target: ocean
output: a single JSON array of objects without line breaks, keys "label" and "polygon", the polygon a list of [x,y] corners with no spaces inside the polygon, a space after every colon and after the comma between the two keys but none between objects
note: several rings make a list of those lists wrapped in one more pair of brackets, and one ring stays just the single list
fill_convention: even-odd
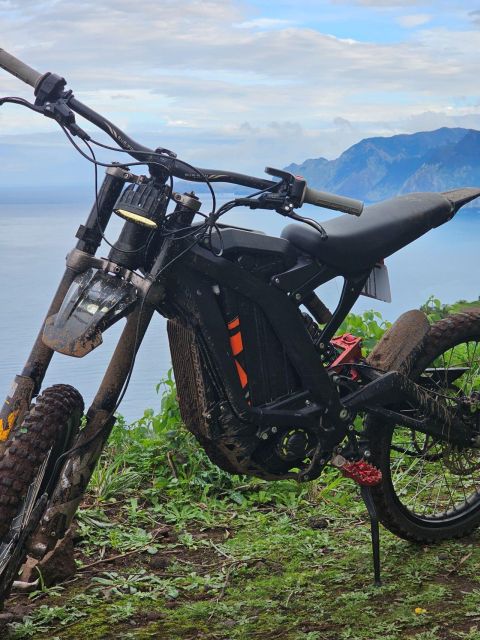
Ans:
[{"label": "ocean", "polygon": [[[0,395],[5,396],[15,374],[21,371],[64,268],[66,254],[75,244],[74,233],[87,216],[89,204],[0,204],[0,286],[1,296],[0,331]],[[453,302],[459,299],[476,300],[480,295],[479,271],[480,211],[469,209],[459,213],[454,220],[432,231],[387,260],[393,301],[389,304],[362,297],[353,309],[357,314],[372,308],[381,312],[384,318],[392,321],[406,310],[419,307],[432,293],[444,302]],[[142,416],[145,408],[159,409],[161,399],[154,388],[167,373],[171,365],[164,319],[157,315],[153,320],[137,357],[131,382],[119,411],[130,421]],[[123,320],[104,334],[104,344],[83,359],[77,359],[55,354],[44,384],[65,383],[73,384],[82,392],[88,406],[100,381],[123,324]],[[221,221],[264,231],[277,236],[288,221],[273,212],[240,210],[229,214]],[[334,308],[341,290],[341,282],[334,281],[316,291],[330,308]],[[314,215],[320,221],[336,215],[311,208],[305,215]],[[107,234],[114,241],[119,227],[117,223]],[[205,195],[205,212],[210,206]],[[106,256],[108,247],[98,253]]]}]

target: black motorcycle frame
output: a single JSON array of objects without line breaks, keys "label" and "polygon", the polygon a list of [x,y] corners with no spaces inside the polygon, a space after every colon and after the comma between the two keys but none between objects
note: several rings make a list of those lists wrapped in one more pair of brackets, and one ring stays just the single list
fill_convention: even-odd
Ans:
[{"label": "black motorcycle frame", "polygon": [[[33,397],[38,394],[54,352],[55,332],[47,338],[45,326],[51,326],[77,277],[91,269],[135,285],[138,298],[122,311],[127,321],[103,379],[87,413],[87,422],[72,449],[61,456],[61,481],[57,483],[30,545],[30,552],[40,558],[66,533],[114,423],[114,414],[153,314],[158,312],[190,333],[190,346],[198,345],[201,374],[208,377],[213,393],[203,414],[212,441],[224,431],[235,437],[255,443],[244,447],[247,455],[275,440],[279,430],[293,428],[302,433],[310,456],[299,469],[267,469],[266,477],[294,476],[303,481],[317,477],[335,452],[368,457],[368,448],[355,431],[354,420],[357,412],[378,413],[389,424],[403,424],[461,446],[478,446],[478,435],[468,423],[450,414],[441,398],[429,396],[399,372],[383,373],[371,367],[360,368],[360,383],[329,370],[329,342],[358,298],[374,266],[348,275],[291,246],[285,240],[231,227],[220,226],[211,214],[204,225],[192,223],[199,207],[196,195],[173,193],[168,183],[172,176],[195,182],[228,182],[264,192],[264,198],[236,200],[253,208],[266,208],[307,223],[322,232],[320,225],[293,212],[306,201],[320,204],[326,195],[307,189],[305,181],[281,171],[268,171],[281,180],[274,182],[231,172],[193,168],[164,149],[152,150],[136,143],[117,127],[66,92],[64,80],[53,74],[40,75],[14,59],[7,64],[29,83],[36,85],[37,100],[33,109],[56,119],[68,134],[90,139],[75,123],[73,111],[105,131],[127,153],[149,167],[150,177],[136,176],[126,165],[110,166],[85,224],[78,229],[76,246],[69,255],[65,271],[29,357],[0,412],[0,442],[29,409]],[[256,403],[247,398],[234,355],[225,309],[231,299],[244,305],[244,316],[259,311],[274,334],[287,363],[285,392]],[[107,259],[95,257],[113,212],[127,184],[156,189],[159,196],[155,213],[158,228],[153,237],[135,221],[127,220]],[[334,315],[326,314],[314,290],[337,276],[345,277],[342,293]],[[327,194],[330,208],[360,214],[358,202]],[[321,328],[313,338],[299,306],[304,305]],[[422,409],[422,420],[401,414],[406,402]],[[272,464],[271,458],[257,459],[251,473]],[[251,255],[265,257],[262,269],[248,261]],[[373,521],[376,517],[366,488],[364,498]],[[72,355],[82,355],[65,341],[63,348]],[[166,216],[169,199],[176,201],[175,210]],[[85,352],[97,344],[86,345]]]},{"label": "black motorcycle frame", "polygon": [[[358,298],[370,271],[346,277],[338,307],[324,327],[316,347],[299,309],[303,301],[312,301],[315,289],[329,280],[342,274],[289,246],[285,240],[224,226],[218,233],[233,236],[220,257],[207,243],[206,237],[201,243],[192,242],[191,232],[185,233],[185,217],[193,219],[193,213],[178,205],[169,218],[168,232],[159,240],[149,258],[149,265],[142,263],[143,288],[137,301],[127,317],[127,322],[98,391],[87,414],[87,427],[81,432],[74,451],[67,460],[63,472],[67,494],[58,485],[51,499],[41,527],[41,540],[50,547],[67,529],[114,422],[112,415],[131,369],[130,364],[140,346],[154,312],[188,325],[201,336],[217,381],[232,412],[241,423],[252,426],[260,443],[272,438],[279,427],[294,427],[315,434],[321,444],[309,467],[296,475],[299,480],[309,480],[318,476],[336,448],[348,435],[352,441],[354,412],[367,408],[381,410],[382,400],[392,389],[381,389],[381,377],[369,383],[380,389],[373,401],[371,395],[362,400],[363,389],[342,391],[321,358],[329,341]],[[300,382],[296,392],[259,406],[253,406],[246,400],[231,351],[227,326],[213,289],[215,285],[241,295],[262,311],[285,350]],[[56,315],[74,279],[90,267],[102,268],[118,277],[131,276],[132,272],[124,266],[95,257],[115,203],[132,174],[127,169],[109,169],[87,221],[77,232],[78,243],[67,259],[67,267],[47,314],[47,318]],[[16,378],[16,390],[8,399],[1,414],[21,416],[39,390],[53,353],[43,340],[43,326],[21,375]],[[238,256],[253,250],[286,263],[286,268],[264,278],[256,277],[235,259],[229,259],[232,247]],[[417,428],[446,437],[439,427],[416,424]],[[400,423],[404,419],[399,411],[391,412],[390,419]],[[183,229],[183,238],[173,234],[176,226]],[[125,233],[133,223],[126,221],[121,235]]]}]

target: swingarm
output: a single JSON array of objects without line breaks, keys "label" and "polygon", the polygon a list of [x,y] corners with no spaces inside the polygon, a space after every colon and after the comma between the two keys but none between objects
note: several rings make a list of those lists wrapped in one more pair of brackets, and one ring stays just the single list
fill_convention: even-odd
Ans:
[{"label": "swingarm", "polygon": [[[414,382],[401,372],[391,371],[383,374],[377,374],[376,378],[357,391],[353,392],[342,399],[343,404],[352,412],[365,411],[381,417],[389,423],[406,426],[432,436],[442,441],[446,441],[460,447],[480,447],[480,438],[477,422],[471,417],[472,422],[465,420],[469,412],[461,410],[461,403],[447,404],[445,398]],[[411,416],[413,408],[415,414],[420,413],[421,418],[415,418]]]}]

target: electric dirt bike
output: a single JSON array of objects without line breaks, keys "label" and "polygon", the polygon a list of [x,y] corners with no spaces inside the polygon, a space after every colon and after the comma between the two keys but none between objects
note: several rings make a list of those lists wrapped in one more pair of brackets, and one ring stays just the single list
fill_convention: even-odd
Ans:
[{"label": "electric dirt bike", "polygon": [[[379,581],[378,520],[396,534],[411,541],[430,542],[466,534],[480,524],[480,348],[480,309],[454,315],[431,326],[419,310],[402,315],[366,359],[362,355],[359,337],[335,334],[361,293],[388,299],[388,277],[382,260],[433,228],[449,221],[462,206],[480,195],[480,189],[468,188],[441,193],[415,193],[363,208],[362,202],[309,188],[303,178],[267,167],[273,181],[225,171],[194,168],[164,148],[145,148],[65,90],[65,80],[52,73],[40,74],[0,49],[0,66],[35,88],[35,103],[18,98],[3,98],[0,103],[17,103],[57,121],[74,146],[94,162],[92,144],[99,144],[76,123],[75,113],[105,131],[134,161],[106,166],[106,174],[87,220],[76,232],[77,243],[67,257],[66,269],[27,362],[15,380],[0,414],[0,600],[4,599],[27,554],[37,559],[45,556],[67,532],[114,423],[114,415],[131,373],[135,357],[155,311],[165,316],[182,419],[210,457],[223,470],[267,479],[295,478],[302,482],[317,478],[330,463],[359,484],[371,518],[375,577]],[[84,407],[80,393],[66,384],[39,391],[54,352],[83,358],[102,343],[102,334],[122,318],[127,321],[102,381],[80,428]],[[218,222],[221,216],[236,206],[273,210],[295,221],[278,238]],[[337,308],[331,314],[314,291],[338,275],[345,281]],[[206,214],[196,193],[175,191],[174,179],[207,184],[213,195],[213,210]],[[106,258],[96,256],[113,212],[125,220],[120,234]],[[253,189],[216,209],[212,185],[218,181]],[[305,202],[348,214],[321,224],[296,212]],[[147,177],[132,170],[137,165],[147,165]]]}]

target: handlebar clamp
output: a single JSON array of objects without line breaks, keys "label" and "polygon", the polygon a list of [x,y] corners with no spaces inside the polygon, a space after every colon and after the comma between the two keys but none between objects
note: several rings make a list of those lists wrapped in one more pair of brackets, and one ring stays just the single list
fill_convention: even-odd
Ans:
[{"label": "handlebar clamp", "polygon": [[292,208],[301,207],[303,203],[307,184],[306,182],[302,177],[296,176],[289,172],[271,167],[265,167],[265,173],[277,177],[281,179],[280,186],[280,192],[287,197],[289,201],[293,206]]}]

